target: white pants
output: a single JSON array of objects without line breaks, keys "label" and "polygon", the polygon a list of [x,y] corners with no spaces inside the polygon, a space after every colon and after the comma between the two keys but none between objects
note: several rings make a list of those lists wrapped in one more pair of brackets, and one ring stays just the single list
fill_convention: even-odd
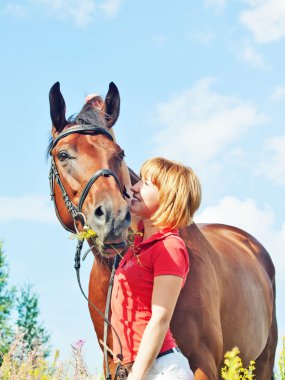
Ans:
[{"label": "white pants", "polygon": [[152,366],[145,377],[145,380],[194,380],[194,375],[190,368],[188,360],[181,352],[176,351],[166,355],[159,358],[155,360]]}]

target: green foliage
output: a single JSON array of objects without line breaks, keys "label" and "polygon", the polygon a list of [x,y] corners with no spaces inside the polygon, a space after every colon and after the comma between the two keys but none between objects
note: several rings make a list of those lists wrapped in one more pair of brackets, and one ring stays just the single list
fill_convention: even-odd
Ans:
[{"label": "green foliage", "polygon": [[83,344],[76,344],[73,348],[73,356],[71,361],[63,363],[59,361],[59,351],[56,351],[52,362],[47,361],[36,348],[28,353],[28,354],[25,358],[19,359],[19,352],[24,344],[23,335],[19,335],[10,348],[9,352],[4,356],[2,365],[0,368],[0,379],[3,380],[66,380],[102,380],[105,378],[101,376],[93,376],[89,374],[85,365],[82,354],[82,348]]},{"label": "green foliage", "polygon": [[275,379],[278,380],[285,380],[285,337],[283,337],[283,347],[278,360],[278,372],[279,373],[275,374]]},{"label": "green foliage", "polygon": [[14,303],[16,288],[8,286],[9,271],[3,249],[3,245],[0,241],[0,366],[2,362],[2,355],[8,352],[9,347],[13,338],[13,331],[11,326],[9,322]]},{"label": "green foliage", "polygon": [[[42,325],[38,322],[39,314],[38,297],[33,291],[31,284],[26,285],[18,290],[14,287],[8,287],[9,273],[8,267],[3,250],[3,245],[0,241],[0,366],[1,366],[3,358],[8,352],[12,343],[15,338],[15,333],[16,329],[22,333],[24,343],[22,345],[21,350],[18,350],[18,356],[24,358],[30,351],[34,351],[38,347],[40,347],[44,358],[49,354],[49,350],[47,344],[49,340],[49,336]],[[19,314],[15,325],[11,324],[11,315],[15,308]]]},{"label": "green foliage", "polygon": [[43,351],[43,357],[47,357],[49,353],[49,349],[47,346],[50,337],[49,336],[42,324],[38,322],[39,316],[38,296],[34,293],[32,284],[26,284],[20,289],[20,293],[17,297],[16,302],[16,306],[18,313],[18,318],[16,323],[20,331],[23,335],[23,339],[25,343],[25,349],[22,354],[33,351],[40,346]]},{"label": "green foliage", "polygon": [[40,351],[34,350],[29,352],[24,359],[20,358],[19,351],[21,351],[24,344],[23,335],[19,335],[11,346],[9,351],[3,358],[3,362],[0,368],[0,380],[22,380],[26,379],[35,380],[67,380],[67,368],[66,368],[58,363],[58,352],[56,352],[53,362],[51,364],[43,358]]}]

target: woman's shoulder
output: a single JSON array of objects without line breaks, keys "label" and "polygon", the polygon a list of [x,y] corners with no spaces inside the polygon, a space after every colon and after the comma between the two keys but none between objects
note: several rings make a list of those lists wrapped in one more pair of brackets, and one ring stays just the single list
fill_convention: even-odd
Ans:
[{"label": "woman's shoulder", "polygon": [[182,258],[188,262],[188,252],[185,243],[181,237],[177,234],[168,234],[164,239],[157,241],[157,244],[154,250],[154,256],[152,257],[159,256],[163,256],[165,260],[166,258],[167,257],[172,258],[176,257],[178,258]]},{"label": "woman's shoulder", "polygon": [[151,256],[152,261],[154,270],[154,275],[169,274],[177,275],[183,277],[188,273],[190,264],[189,256],[184,241],[179,235],[173,234],[168,236],[161,240],[154,250]]},{"label": "woman's shoulder", "polygon": [[179,234],[178,230],[174,230],[173,233],[169,233],[165,238],[163,241],[163,243],[167,246],[175,246],[186,249],[187,250],[185,243],[181,236]]}]

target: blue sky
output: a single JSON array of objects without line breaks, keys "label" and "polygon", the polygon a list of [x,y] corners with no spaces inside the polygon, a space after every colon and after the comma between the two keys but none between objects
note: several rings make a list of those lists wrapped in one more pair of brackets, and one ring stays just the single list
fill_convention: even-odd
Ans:
[{"label": "blue sky", "polygon": [[[121,94],[121,115],[114,129],[119,143],[124,148],[128,165],[138,172],[141,162],[152,156],[161,155],[181,161],[193,167],[200,176],[203,188],[203,203],[194,220],[201,222],[223,222],[243,228],[259,239],[270,252],[277,269],[277,304],[280,337],[285,335],[285,206],[284,197],[285,175],[285,140],[284,117],[285,93],[285,6],[283,0],[181,0],[177,2],[164,1],[114,0],[38,0],[4,1],[0,4],[1,84],[0,90],[1,124],[1,140],[0,237],[3,241],[10,268],[10,282],[19,285],[31,281],[39,295],[42,319],[52,334],[52,345],[61,351],[63,359],[70,356],[70,345],[80,339],[86,340],[85,355],[90,369],[101,368],[101,358],[86,304],[78,289],[73,266],[75,244],[57,221],[49,197],[48,173],[49,165],[44,159],[50,130],[48,92],[53,83],[59,80],[66,102],[68,115],[78,112],[83,104],[85,95],[96,92],[105,96],[110,80],[115,82]],[[92,261],[91,255],[83,265],[82,276],[86,290]]]}]

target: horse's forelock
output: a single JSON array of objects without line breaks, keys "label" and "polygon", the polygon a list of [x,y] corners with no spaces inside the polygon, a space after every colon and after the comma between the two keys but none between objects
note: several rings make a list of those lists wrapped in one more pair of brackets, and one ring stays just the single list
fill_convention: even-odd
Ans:
[{"label": "horse's forelock", "polygon": [[79,113],[73,120],[75,124],[88,125],[95,125],[101,127],[105,127],[105,118],[103,117],[104,113],[104,102],[100,96],[95,96],[89,100],[85,103],[82,109]]},{"label": "horse's forelock", "polygon": [[100,111],[104,109],[105,103],[101,96],[97,95],[95,95],[93,96],[87,99],[87,100],[83,108],[85,107],[96,108]]}]

